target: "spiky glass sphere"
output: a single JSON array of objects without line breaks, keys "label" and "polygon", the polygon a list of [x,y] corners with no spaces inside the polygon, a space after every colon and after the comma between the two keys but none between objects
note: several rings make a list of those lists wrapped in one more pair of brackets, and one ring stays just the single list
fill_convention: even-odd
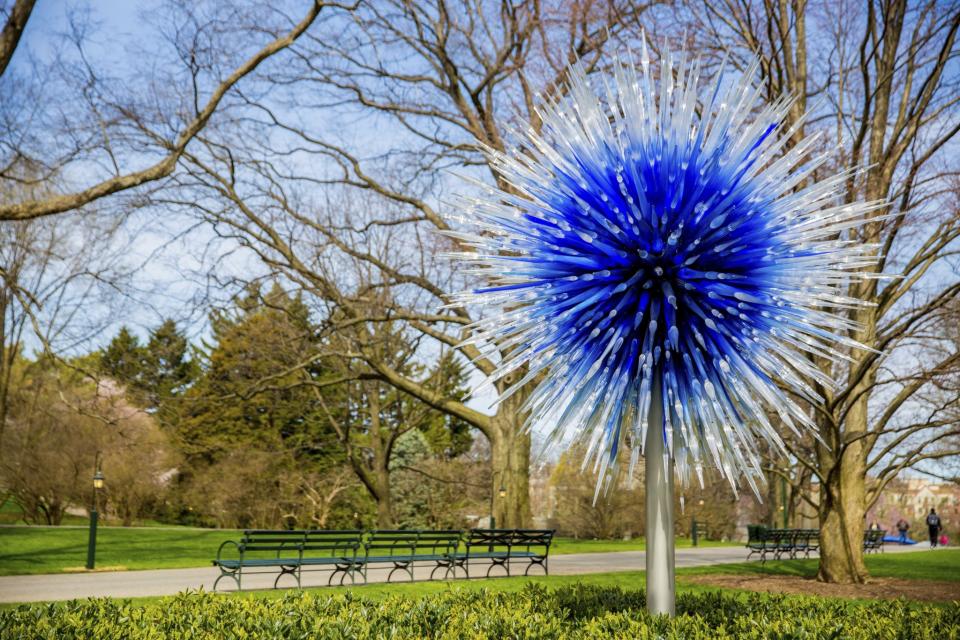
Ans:
[{"label": "spiky glass sphere", "polygon": [[[873,259],[870,247],[850,241],[845,234],[873,204],[839,204],[837,194],[849,171],[814,183],[810,178],[827,156],[809,159],[813,135],[790,147],[791,132],[781,126],[791,100],[763,106],[752,83],[755,67],[733,82],[721,72],[708,91],[698,92],[699,62],[687,65],[664,55],[655,79],[644,49],[640,67],[617,63],[611,84],[603,76],[588,77],[577,64],[571,70],[567,97],[541,108],[542,130],[518,135],[518,146],[505,154],[488,152],[505,185],[469,202],[462,219],[473,228],[458,239],[473,250],[461,254],[490,285],[462,295],[458,303],[484,304],[498,311],[474,325],[473,342],[506,352],[490,382],[514,372],[523,377],[506,395],[527,383],[537,384],[525,405],[531,427],[549,433],[555,445],[584,439],[599,471],[610,472],[625,443],[638,459],[648,428],[660,429],[684,480],[709,461],[733,481],[744,473],[754,489],[759,470],[756,434],[778,449],[783,444],[768,416],[774,413],[791,429],[814,427],[810,417],[780,386],[800,397],[817,399],[811,383],[832,384],[808,356],[837,360],[857,344],[846,336],[853,327],[845,312],[859,303],[846,294],[849,284]],[[664,424],[647,425],[652,388],[662,388]]]}]

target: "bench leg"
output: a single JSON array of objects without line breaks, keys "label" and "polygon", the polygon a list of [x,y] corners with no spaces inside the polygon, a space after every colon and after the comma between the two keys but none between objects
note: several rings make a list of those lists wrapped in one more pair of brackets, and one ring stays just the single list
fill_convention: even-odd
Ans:
[{"label": "bench leg", "polygon": [[217,577],[212,587],[212,591],[216,591],[219,581],[226,577],[234,580],[237,585],[237,590],[240,591],[241,589],[241,585],[239,577],[239,571],[224,571],[221,567],[221,575]]},{"label": "bench leg", "polygon": [[347,570],[342,573],[340,581],[340,586],[344,586],[344,583],[347,576],[351,577],[351,585],[356,585],[355,578],[355,570]]},{"label": "bench leg", "polygon": [[449,579],[452,573],[453,580],[457,578],[456,569],[460,568],[464,570],[467,579],[469,579],[469,574],[466,565],[466,559],[458,560],[452,557],[449,562],[444,562],[441,566],[445,567],[444,580]]},{"label": "bench leg", "polygon": [[539,559],[535,558],[531,558],[527,568],[524,573],[524,577],[529,575],[529,570],[535,566],[539,565],[544,569],[545,575],[548,575],[546,564],[546,558],[541,558]]},{"label": "bench leg", "polygon": [[339,573],[342,574],[340,580],[340,585],[342,586],[346,577],[348,573],[351,575],[351,579],[353,580],[353,575],[352,566],[347,565],[343,566],[339,565],[335,565],[335,569],[331,573],[328,579],[328,586],[332,586],[334,577]]},{"label": "bench leg", "polygon": [[494,567],[499,566],[505,569],[507,573],[507,577],[510,577],[509,559],[503,559],[491,558],[491,563],[486,573],[486,577],[490,578],[490,573]]},{"label": "bench leg", "polygon": [[278,588],[279,580],[285,575],[292,575],[297,584],[297,589],[301,588],[301,583],[299,573],[300,565],[292,565],[290,566],[281,566],[280,572],[275,580],[273,588]]},{"label": "bench leg", "polygon": [[408,563],[400,562],[394,562],[394,566],[388,574],[387,582],[390,583],[393,573],[398,570],[406,572],[410,577],[411,581],[414,581],[414,576],[412,568],[412,562]]}]

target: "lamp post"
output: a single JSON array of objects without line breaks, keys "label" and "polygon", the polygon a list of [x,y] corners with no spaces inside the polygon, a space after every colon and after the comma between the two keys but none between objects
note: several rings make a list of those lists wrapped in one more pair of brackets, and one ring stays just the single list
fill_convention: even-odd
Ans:
[{"label": "lamp post", "polygon": [[88,546],[86,568],[90,570],[94,569],[95,563],[96,539],[98,520],[98,509],[97,511],[99,491],[104,487],[104,477],[98,463],[93,479],[94,496],[93,497],[93,507],[90,513],[90,520]]},{"label": "lamp post", "polygon": [[[698,523],[695,514],[692,519],[691,533],[692,541],[692,546],[697,547],[699,539],[698,536]],[[702,508],[706,502],[701,498],[698,502],[698,506]]]}]

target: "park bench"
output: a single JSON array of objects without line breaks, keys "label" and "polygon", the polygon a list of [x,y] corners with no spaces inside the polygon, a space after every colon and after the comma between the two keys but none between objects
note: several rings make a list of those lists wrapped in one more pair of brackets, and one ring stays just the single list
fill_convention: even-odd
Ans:
[{"label": "park bench", "polygon": [[470,576],[470,565],[479,563],[487,565],[486,577],[490,577],[491,572],[496,566],[505,569],[507,577],[511,575],[511,561],[525,561],[527,565],[523,575],[528,575],[533,566],[540,566],[548,574],[548,556],[554,530],[502,529],[471,529],[468,534],[464,544],[465,550],[451,557],[452,569],[462,568],[468,580]]},{"label": "park bench", "polygon": [[[511,562],[526,562],[525,575],[535,566],[540,566],[548,574],[548,556],[554,530],[503,529],[499,530],[474,529],[465,534],[459,530],[374,530],[367,533],[357,530],[338,531],[304,530],[279,531],[273,530],[247,530],[239,542],[228,540],[221,544],[213,564],[222,571],[212,586],[215,591],[221,579],[228,577],[236,582],[239,591],[242,587],[242,576],[257,573],[277,572],[274,589],[284,575],[292,576],[300,588],[302,571],[308,570],[329,570],[328,586],[338,574],[342,585],[348,577],[353,584],[358,574],[366,582],[369,569],[383,564],[388,569],[387,582],[399,571],[415,579],[414,568],[425,564],[431,568],[429,579],[433,579],[438,570],[443,570],[443,577],[456,576],[456,568],[462,568],[468,579],[470,565],[480,563],[488,565],[486,575],[499,565],[511,576]],[[226,557],[225,551],[233,547],[237,557]]]},{"label": "park bench", "polygon": [[819,553],[819,529],[800,529],[798,538],[794,552],[794,558],[801,552],[804,553],[804,557],[808,559],[811,552],[815,552]]},{"label": "park bench", "polygon": [[362,575],[366,583],[369,567],[384,564],[390,567],[387,577],[387,582],[391,581],[393,574],[398,571],[404,572],[414,581],[414,568],[425,563],[432,568],[429,579],[433,579],[438,569],[444,569],[444,577],[448,576],[452,568],[450,560],[457,552],[463,533],[459,530],[372,530],[363,544],[364,554],[356,559],[362,566]]},{"label": "park bench", "polygon": [[[218,549],[213,565],[219,568],[221,573],[214,582],[214,591],[222,578],[230,578],[236,582],[238,590],[242,590],[242,578],[244,574],[277,572],[274,589],[284,575],[293,576],[299,588],[301,582],[301,574],[305,567],[309,570],[330,570],[328,585],[332,583],[335,576],[339,573],[341,585],[349,575],[352,582],[358,569],[357,552],[360,547],[362,532],[358,530],[330,531],[300,530],[246,530],[239,542],[231,540],[224,541]],[[232,547],[238,557],[226,557],[225,552]]]},{"label": "park bench", "polygon": [[772,555],[775,559],[781,559],[785,554],[794,560],[800,552],[806,557],[812,552],[819,551],[819,532],[815,529],[782,529],[768,528],[761,525],[748,525],[748,540],[746,546],[749,550],[748,559],[755,554],[759,555],[761,563],[765,562],[768,555]]},{"label": "park bench", "polygon": [[746,547],[749,551],[747,561],[755,554],[759,555],[761,562],[765,562],[766,555],[773,552],[775,545],[774,541],[769,535],[769,529],[761,525],[747,525],[748,539]]},{"label": "park bench", "polygon": [[880,529],[869,529],[864,532],[864,543],[863,547],[865,553],[874,552],[883,552],[884,540],[887,531]]}]

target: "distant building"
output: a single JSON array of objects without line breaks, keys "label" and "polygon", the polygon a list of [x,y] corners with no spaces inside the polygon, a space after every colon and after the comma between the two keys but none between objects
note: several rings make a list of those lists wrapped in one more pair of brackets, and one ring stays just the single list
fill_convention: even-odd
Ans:
[{"label": "distant building", "polygon": [[952,483],[938,483],[921,477],[912,477],[892,481],[886,486],[874,506],[869,510],[866,520],[868,524],[877,523],[885,530],[894,530],[897,521],[902,518],[911,524],[911,531],[914,537],[923,537],[925,518],[931,508],[935,508],[948,535],[957,536],[960,531],[960,485]]},{"label": "distant building", "polygon": [[[946,534],[952,538],[960,539],[960,485],[952,483],[941,483],[918,477],[891,480],[884,488],[878,499],[866,514],[864,527],[875,525],[889,532],[895,531],[897,522],[903,517],[911,526],[911,537],[924,538],[926,534],[924,521],[931,508],[935,508],[941,518]],[[751,494],[743,493],[737,504],[737,536],[745,540],[747,524],[760,523],[782,526],[783,518],[779,494],[767,496],[762,504]],[[793,505],[787,517],[787,526],[799,528],[818,528],[819,518],[816,507],[802,500]],[[808,488],[808,496],[815,506],[819,499],[819,485],[815,483]]]}]

